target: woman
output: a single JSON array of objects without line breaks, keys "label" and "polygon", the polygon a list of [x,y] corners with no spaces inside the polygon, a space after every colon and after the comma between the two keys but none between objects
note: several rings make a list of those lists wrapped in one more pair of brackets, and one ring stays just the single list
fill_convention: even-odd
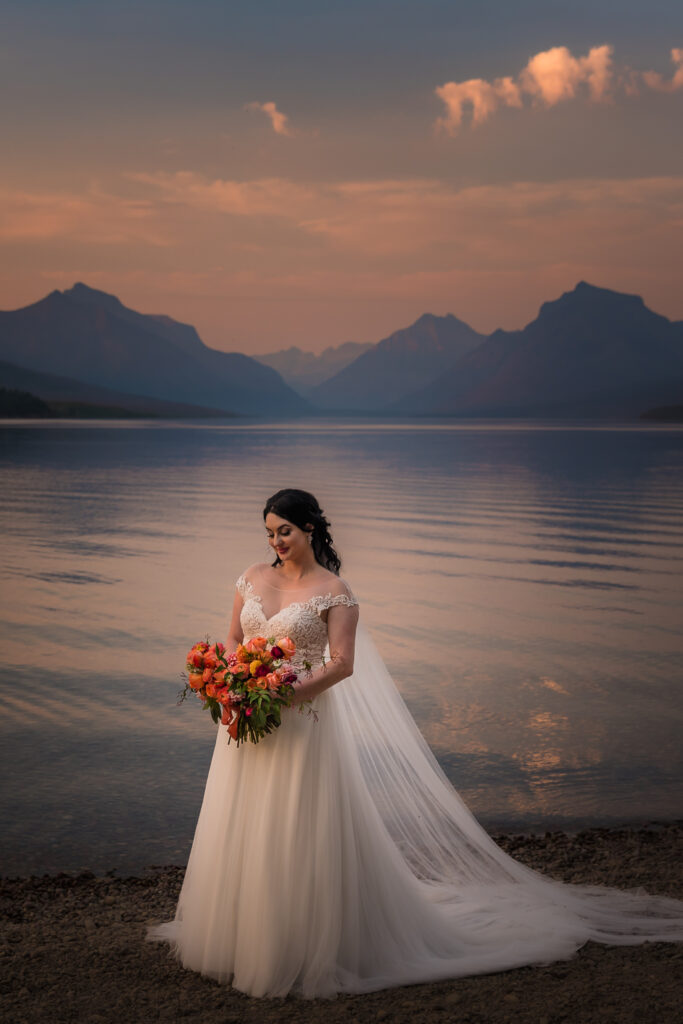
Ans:
[{"label": "woman", "polygon": [[263,518],[275,561],[252,566],[237,580],[228,648],[257,635],[292,637],[297,647],[295,665],[313,664],[297,686],[296,705],[283,711],[281,727],[257,744],[229,745],[225,726],[220,726],[189,861],[174,920],[150,929],[148,938],[167,940],[183,964],[254,996],[329,997],[566,959],[588,940],[619,944],[683,939],[683,901],[592,886],[565,885],[527,869],[500,850],[462,803],[421,735],[358,616],[358,602],[339,574],[340,562],[318,501],[306,491],[281,490],[266,502]]}]

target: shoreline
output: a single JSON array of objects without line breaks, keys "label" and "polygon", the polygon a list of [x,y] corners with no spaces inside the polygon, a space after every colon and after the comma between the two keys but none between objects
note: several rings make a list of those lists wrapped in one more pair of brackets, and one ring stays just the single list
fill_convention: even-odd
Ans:
[{"label": "shoreline", "polygon": [[[102,877],[86,872],[0,879],[0,965],[0,1006],[3,1018],[25,1024],[114,1024],[152,1021],[173,1024],[179,1020],[208,1024],[313,1021],[328,1024],[378,1021],[405,1022],[469,1022],[473,1024],[606,1024],[645,1024],[679,1019],[680,987],[676,980],[683,964],[683,943],[647,943],[636,946],[604,946],[589,942],[570,960],[498,973],[384,990],[361,996],[339,996],[336,1000],[255,999],[183,968],[169,955],[168,946],[144,941],[146,923],[172,918],[185,868],[156,865],[141,876],[118,877],[113,870]],[[564,881],[643,889],[683,899],[683,820],[625,828],[590,828],[577,833],[491,834],[501,848],[528,866]]]}]

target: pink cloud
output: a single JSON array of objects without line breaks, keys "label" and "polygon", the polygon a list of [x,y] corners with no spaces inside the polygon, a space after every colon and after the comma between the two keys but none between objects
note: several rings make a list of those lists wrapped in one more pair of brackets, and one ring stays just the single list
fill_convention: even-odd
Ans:
[{"label": "pink cloud", "polygon": [[472,123],[479,124],[486,120],[501,104],[518,107],[522,105],[521,92],[519,87],[511,78],[505,77],[490,83],[482,79],[471,79],[460,83],[449,82],[435,89],[436,94],[443,100],[447,109],[447,116],[438,120],[437,125],[444,128],[452,134],[461,124],[465,106],[469,104],[472,112]]},{"label": "pink cloud", "polygon": [[155,221],[155,205],[148,200],[128,198],[106,192],[96,185],[91,185],[84,193],[52,192],[31,192],[27,190],[0,187],[0,240],[7,242],[46,242],[52,239],[68,240],[101,246],[141,243],[157,247],[164,247],[170,244],[168,232]]},{"label": "pink cloud", "polygon": [[259,215],[292,217],[305,210],[315,194],[311,187],[283,178],[266,178],[241,181],[226,179],[210,180],[199,174],[191,171],[179,171],[174,173],[160,172],[147,173],[130,172],[125,176],[131,180],[152,186],[164,201],[172,204],[245,216]]},{"label": "pink cloud", "polygon": [[259,110],[267,114],[270,120],[274,131],[278,134],[287,136],[291,136],[291,131],[288,126],[288,117],[282,112],[278,110],[275,103],[271,101],[261,103],[255,101],[245,104],[245,109],[255,110]]},{"label": "pink cloud", "polygon": [[658,72],[650,71],[646,71],[642,73],[642,79],[649,88],[659,92],[673,92],[683,88],[683,48],[672,48],[670,53],[672,62],[678,66],[672,78],[667,81]]},{"label": "pink cloud", "polygon": [[547,106],[553,106],[562,101],[574,98],[581,84],[587,83],[591,99],[599,100],[605,97],[610,81],[612,47],[605,45],[591,49],[586,57],[575,58],[566,47],[555,47],[547,51],[541,52],[531,58],[520,76],[520,85],[524,91],[539,99]]},{"label": "pink cloud", "polygon": [[[591,48],[585,56],[575,57],[564,45],[534,54],[516,78],[508,76],[489,81],[479,78],[459,82],[451,81],[435,88],[435,93],[446,105],[446,116],[436,119],[435,128],[454,135],[461,126],[465,111],[470,109],[472,125],[482,124],[500,107],[522,107],[524,95],[530,97],[537,103],[549,107],[576,98],[582,88],[586,89],[590,100],[594,102],[605,101],[609,96],[613,81],[612,55],[613,47],[605,44]],[[666,82],[663,88],[671,88]]]}]

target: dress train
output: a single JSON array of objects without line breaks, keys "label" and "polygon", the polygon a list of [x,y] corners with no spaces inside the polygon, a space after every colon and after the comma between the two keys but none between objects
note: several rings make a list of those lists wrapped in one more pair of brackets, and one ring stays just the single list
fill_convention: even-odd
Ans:
[{"label": "dress train", "polygon": [[[294,708],[284,710],[282,726],[259,744],[228,745],[226,728],[219,727],[197,828],[174,920],[149,928],[149,939],[167,941],[182,964],[253,996],[333,997],[337,993],[362,993],[399,985],[447,979],[569,958],[587,940],[611,944],[683,940],[683,902],[643,892],[560,883],[521,865],[496,845],[462,802],[415,724],[368,632],[358,623],[354,674],[315,698],[318,721]],[[334,603],[357,603],[353,597],[323,595],[289,606],[267,619],[259,596],[241,576],[244,637],[289,633],[302,656],[314,661],[325,651],[326,627],[321,614]]]}]

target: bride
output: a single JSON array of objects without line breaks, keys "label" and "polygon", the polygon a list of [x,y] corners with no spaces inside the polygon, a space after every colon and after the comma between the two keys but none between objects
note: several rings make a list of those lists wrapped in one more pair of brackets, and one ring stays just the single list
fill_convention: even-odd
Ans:
[{"label": "bride", "polygon": [[301,673],[293,707],[283,709],[281,727],[257,744],[228,744],[227,727],[220,725],[189,860],[174,920],[148,928],[149,939],[167,941],[183,965],[253,996],[325,997],[502,970],[568,958],[588,940],[612,944],[683,940],[683,902],[636,891],[563,884],[528,869],[504,853],[471,815],[446,777],[413,720],[359,616],[357,600],[339,573],[340,562],[318,501],[304,490],[280,490],[265,504],[264,522],[275,561],[251,566],[237,581],[227,649],[255,636],[290,637],[296,645],[295,666],[310,662],[314,670]]}]

